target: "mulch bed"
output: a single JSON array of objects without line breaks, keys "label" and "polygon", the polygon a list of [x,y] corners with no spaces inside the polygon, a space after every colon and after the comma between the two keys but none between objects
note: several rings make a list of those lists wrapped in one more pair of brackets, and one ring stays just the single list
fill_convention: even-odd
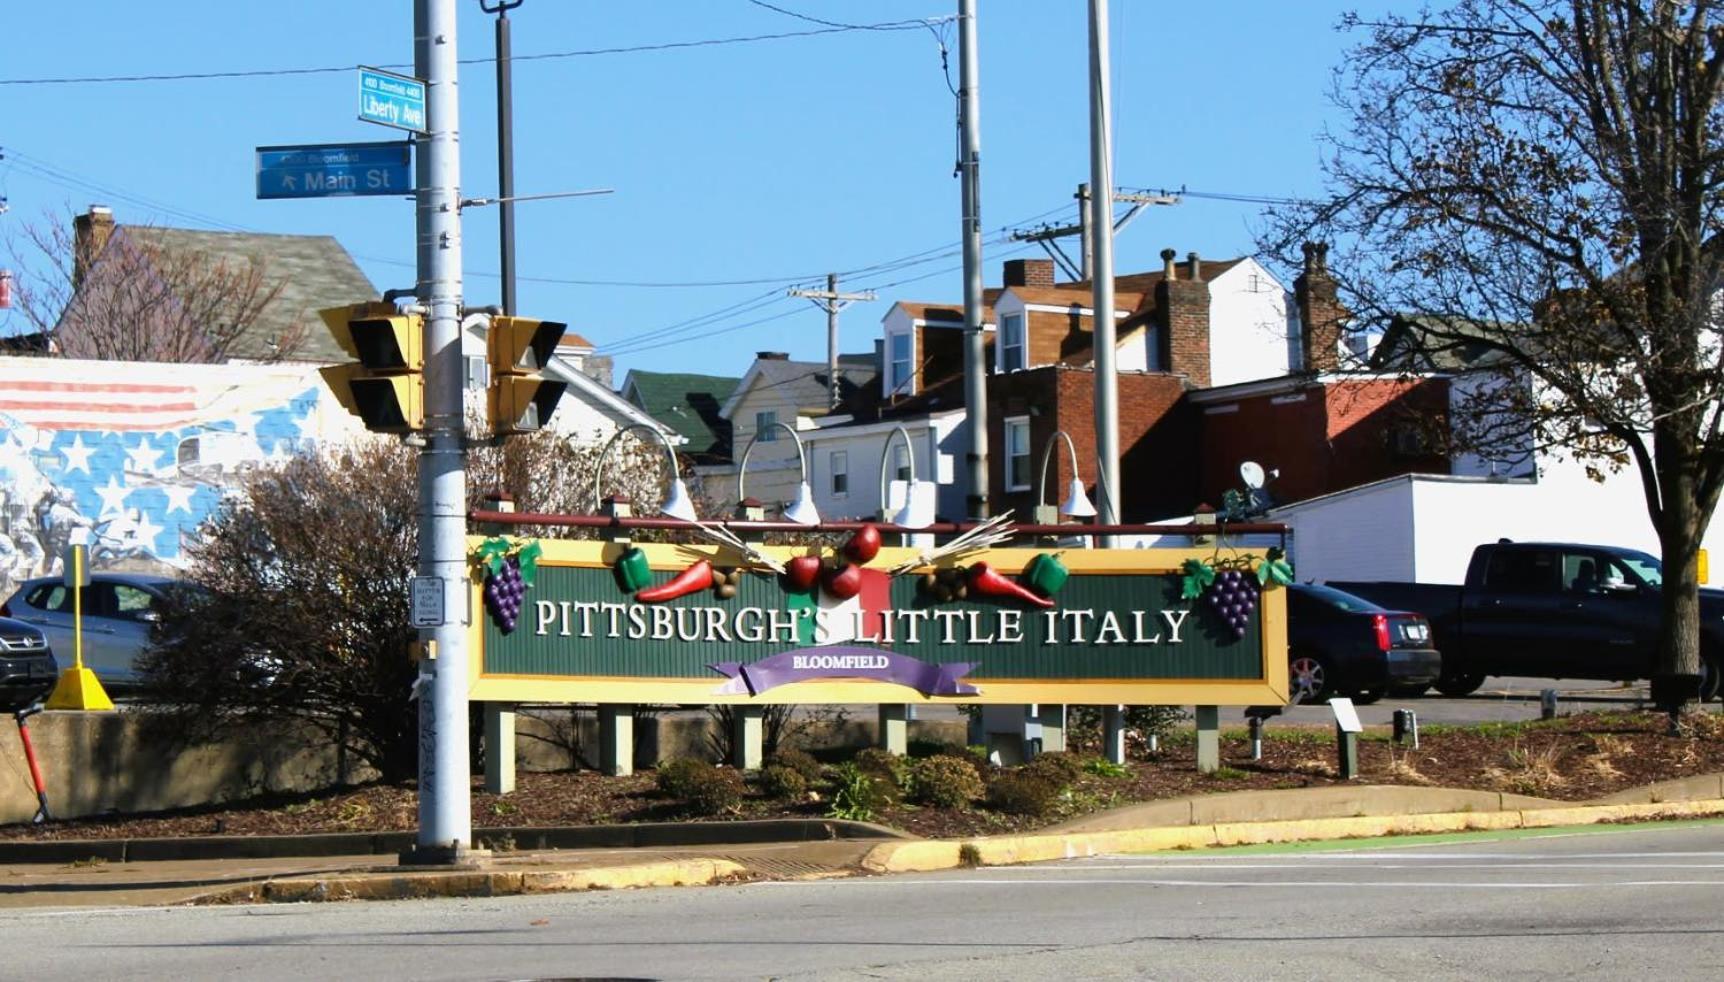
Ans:
[{"label": "mulch bed", "polygon": [[[1384,731],[1367,732],[1360,748],[1361,783],[1435,786],[1509,792],[1579,802],[1661,780],[1724,771],[1724,716],[1697,716],[1693,736],[1668,736],[1668,718],[1653,713],[1586,713],[1546,722],[1425,728],[1419,750],[1392,744]],[[1335,739],[1330,729],[1270,724],[1261,761],[1251,761],[1244,733],[1223,733],[1223,769],[1207,776],[1196,771],[1189,730],[1164,743],[1161,753],[1138,755],[1123,778],[1085,774],[1072,785],[1052,814],[1036,817],[1007,815],[980,807],[943,809],[899,803],[883,809],[873,820],[924,837],[947,837],[1025,832],[1119,805],[1197,794],[1319,786],[1337,783]],[[170,813],[78,819],[41,826],[0,826],[0,839],[61,839],[260,835],[411,830],[417,826],[417,797],[412,788],[371,785],[305,796],[281,796]],[[473,790],[473,821],[475,828],[632,823],[689,819],[681,802],[658,793],[652,773],[614,778],[584,771],[520,774],[516,792],[502,797]],[[769,799],[751,790],[734,818],[824,817],[829,806],[827,797],[789,802]]]}]

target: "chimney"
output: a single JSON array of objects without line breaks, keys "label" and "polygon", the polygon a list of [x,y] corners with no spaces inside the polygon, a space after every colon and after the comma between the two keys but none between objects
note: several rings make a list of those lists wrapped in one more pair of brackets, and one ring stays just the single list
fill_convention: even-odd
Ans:
[{"label": "chimney", "polygon": [[1003,265],[1003,286],[1008,287],[1051,287],[1055,285],[1055,265],[1052,259],[1016,259],[1006,261]]},{"label": "chimney", "polygon": [[1202,277],[1200,259],[1197,252],[1192,251],[1187,253],[1187,265],[1188,271],[1187,278],[1194,282],[1202,281]]},{"label": "chimney", "polygon": [[88,213],[74,216],[74,253],[73,284],[74,292],[81,288],[85,277],[91,265],[107,245],[115,228],[112,210],[109,206],[91,204]]},{"label": "chimney", "polygon": [[779,361],[787,361],[789,356],[787,352],[767,351],[759,351],[755,354],[758,360]]},{"label": "chimney", "polygon": [[1178,279],[1174,249],[1165,249],[1160,253],[1164,263],[1163,278],[1155,287],[1156,318],[1162,335],[1163,363],[1171,373],[1186,375],[1192,388],[1208,388],[1211,384],[1210,345],[1210,287],[1200,279],[1198,256],[1192,252],[1188,258],[1188,279]]},{"label": "chimney", "polygon": [[1339,347],[1346,310],[1339,304],[1337,287],[1327,268],[1327,243],[1305,242],[1302,248],[1304,259],[1303,270],[1294,283],[1296,300],[1301,327],[1301,370],[1312,373],[1336,371],[1339,364]]}]

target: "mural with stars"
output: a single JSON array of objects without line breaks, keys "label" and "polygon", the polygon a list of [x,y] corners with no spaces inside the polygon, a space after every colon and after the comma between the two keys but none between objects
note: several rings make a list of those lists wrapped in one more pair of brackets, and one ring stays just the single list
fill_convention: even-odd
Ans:
[{"label": "mural with stars", "polygon": [[355,427],[328,394],[312,365],[201,365],[101,362],[37,358],[0,358],[0,598],[10,593],[21,579],[60,573],[62,557],[76,530],[86,529],[93,567],[170,572],[183,564],[200,527],[228,496],[240,493],[245,472],[315,447],[319,441],[345,438]]}]

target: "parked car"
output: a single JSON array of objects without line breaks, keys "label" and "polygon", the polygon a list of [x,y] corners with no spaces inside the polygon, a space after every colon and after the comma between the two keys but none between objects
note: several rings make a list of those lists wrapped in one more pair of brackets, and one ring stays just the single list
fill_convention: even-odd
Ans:
[{"label": "parked car", "polygon": [[[1475,691],[1487,675],[1634,681],[1652,677],[1661,612],[1662,567],[1658,558],[1632,549],[1569,543],[1517,543],[1504,541],[1476,547],[1463,585],[1380,582],[1337,582],[1330,585],[1383,605],[1422,612],[1429,619],[1446,668],[1435,687],[1445,695],[1458,696]],[[1702,700],[1719,696],[1724,658],[1724,590],[1700,589]]]},{"label": "parked car", "polygon": [[[127,573],[92,573],[90,586],[82,590],[83,640],[83,662],[105,686],[123,689],[137,684],[136,659],[150,643],[152,631],[160,616],[157,608],[166,594],[180,583],[174,579],[155,575]],[[25,581],[0,607],[0,616],[14,617],[40,630],[66,663],[72,663],[74,644],[74,592],[58,577],[42,577]]]},{"label": "parked car", "polygon": [[10,713],[29,706],[47,695],[53,687],[58,675],[58,666],[51,648],[42,631],[17,619],[0,616],[0,712]]},{"label": "parked car", "polygon": [[1433,646],[1430,626],[1420,614],[1389,610],[1328,585],[1296,584],[1288,587],[1287,609],[1290,694],[1293,703],[1316,703],[1334,696],[1348,696],[1361,705],[1375,702],[1391,689],[1423,688],[1439,678],[1443,658]]}]

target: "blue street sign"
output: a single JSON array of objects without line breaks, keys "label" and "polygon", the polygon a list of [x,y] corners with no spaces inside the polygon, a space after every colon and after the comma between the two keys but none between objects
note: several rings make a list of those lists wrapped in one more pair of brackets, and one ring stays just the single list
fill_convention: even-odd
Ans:
[{"label": "blue street sign", "polygon": [[426,132],[426,84],[417,79],[362,66],[359,69],[359,120],[422,133]]},{"label": "blue street sign", "polygon": [[408,142],[375,142],[371,143],[261,147],[256,149],[257,195],[259,199],[304,198],[373,195],[407,195],[413,192],[410,146]]}]

